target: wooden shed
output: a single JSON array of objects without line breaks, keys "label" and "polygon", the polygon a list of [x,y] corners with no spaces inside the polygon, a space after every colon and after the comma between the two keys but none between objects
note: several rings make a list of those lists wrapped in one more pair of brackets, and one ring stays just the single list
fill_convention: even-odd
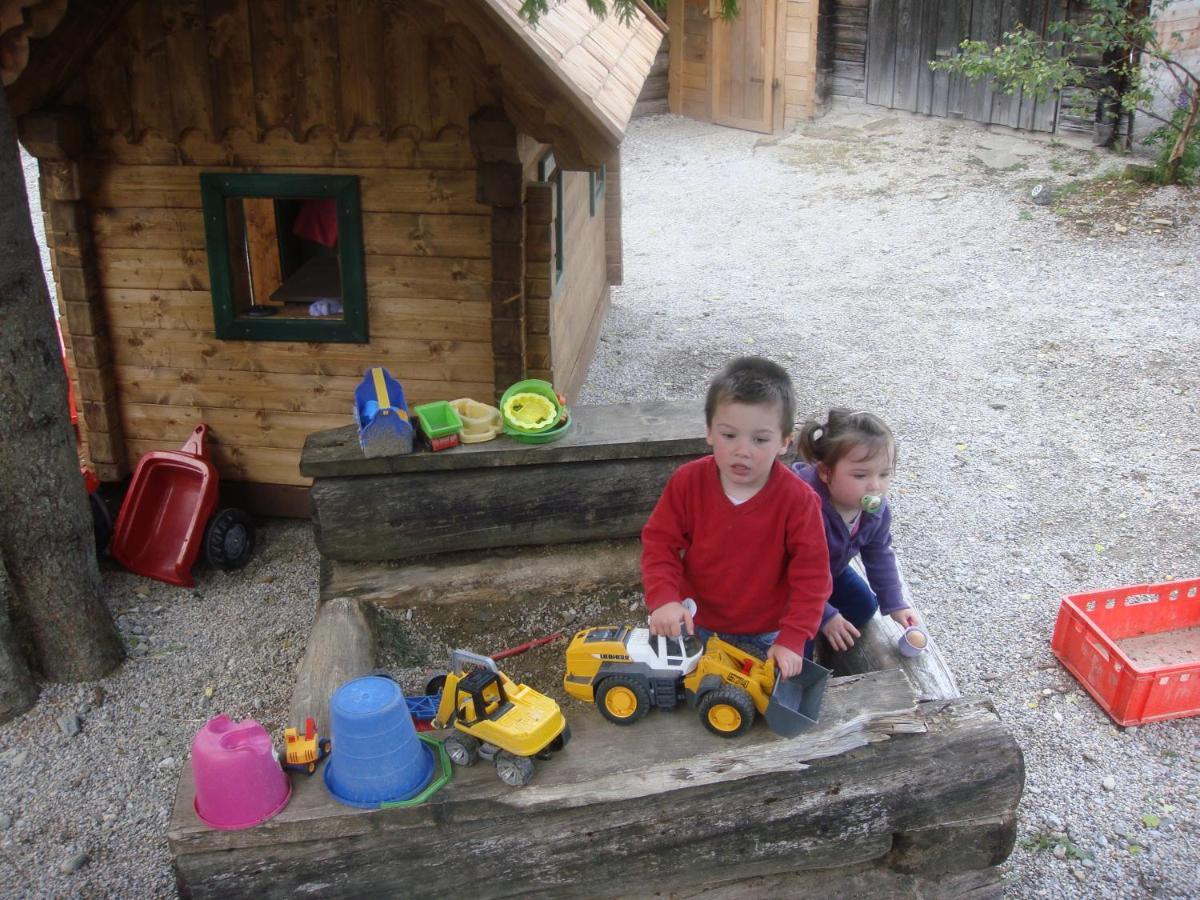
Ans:
[{"label": "wooden shed", "polygon": [[612,284],[621,282],[620,141],[666,28],[648,9],[631,23],[593,17],[584,0],[561,0],[533,28],[518,15],[520,0],[111,0],[0,0],[0,72],[23,145],[39,159],[47,232],[87,456],[104,480],[119,480],[147,450],[180,446],[198,420],[209,424],[221,477],[252,507],[273,513],[305,512],[307,483],[297,465],[306,434],[351,422],[352,393],[368,365],[383,364],[402,382],[410,403],[467,396],[487,400],[521,377],[544,377],[572,397],[586,373]]},{"label": "wooden shed", "polygon": [[673,113],[721,125],[767,133],[789,130],[797,123],[815,117],[818,103],[817,68],[819,0],[740,0],[740,13],[731,23],[721,19],[721,0],[669,0],[670,52],[669,104]]}]

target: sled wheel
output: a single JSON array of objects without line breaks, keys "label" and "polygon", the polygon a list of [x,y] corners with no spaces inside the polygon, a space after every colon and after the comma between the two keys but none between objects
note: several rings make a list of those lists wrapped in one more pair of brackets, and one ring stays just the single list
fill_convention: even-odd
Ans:
[{"label": "sled wheel", "polygon": [[552,752],[557,752],[562,750],[569,742],[571,738],[571,730],[569,725],[564,725],[563,731],[553,739],[547,747]]},{"label": "sled wheel", "polygon": [[255,544],[255,531],[252,519],[244,511],[234,508],[227,508],[219,511],[211,518],[206,531],[205,540],[205,554],[208,561],[213,567],[228,571],[241,568],[250,560]]},{"label": "sled wheel", "polygon": [[459,733],[455,733],[446,737],[443,743],[444,748],[453,763],[460,766],[470,766],[478,760],[480,744],[479,740],[469,735]]},{"label": "sled wheel", "polygon": [[500,751],[495,758],[495,766],[497,775],[501,781],[510,786],[522,786],[526,784],[532,779],[534,772],[534,761],[526,757],[517,756],[507,751]]},{"label": "sled wheel", "polygon": [[637,721],[648,712],[650,705],[649,694],[641,682],[627,676],[615,675],[607,678],[602,682],[596,693],[596,701],[601,714],[610,721],[617,724],[627,725]]},{"label": "sled wheel", "polygon": [[709,692],[700,700],[699,711],[701,719],[708,730],[720,736],[731,737],[739,736],[748,730],[753,722],[755,710],[752,700],[746,692],[737,688],[723,687]]},{"label": "sled wheel", "polygon": [[89,503],[94,531],[97,556],[102,556],[106,553],[112,534],[113,520],[107,504],[97,491],[88,495]]}]

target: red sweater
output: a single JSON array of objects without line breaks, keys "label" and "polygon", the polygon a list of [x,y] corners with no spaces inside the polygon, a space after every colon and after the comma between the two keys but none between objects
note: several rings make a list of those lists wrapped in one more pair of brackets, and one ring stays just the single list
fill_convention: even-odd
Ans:
[{"label": "red sweater", "polygon": [[642,532],[643,551],[641,565],[646,604],[650,610],[691,596],[699,606],[695,624],[711,631],[747,635],[779,630],[778,643],[800,654],[820,625],[824,604],[833,589],[820,500],[812,489],[777,460],[765,485],[753,498],[735,507],[724,492],[712,455],[682,465],[672,476]]}]

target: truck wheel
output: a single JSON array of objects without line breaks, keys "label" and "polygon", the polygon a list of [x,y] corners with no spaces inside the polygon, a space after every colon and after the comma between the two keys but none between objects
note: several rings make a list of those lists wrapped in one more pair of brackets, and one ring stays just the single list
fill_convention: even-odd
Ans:
[{"label": "truck wheel", "polygon": [[646,715],[650,707],[650,697],[645,687],[639,680],[623,675],[615,675],[604,679],[596,692],[596,703],[602,715],[614,724],[629,725]]},{"label": "truck wheel", "polygon": [[246,565],[252,555],[255,544],[255,529],[250,516],[240,509],[226,508],[217,512],[208,523],[204,544],[206,557],[210,565],[216,568],[228,571],[239,569]]},{"label": "truck wheel", "polygon": [[522,786],[526,784],[533,778],[534,766],[533,760],[526,757],[517,756],[507,751],[501,751],[496,754],[494,762],[497,774],[501,781],[510,786]]},{"label": "truck wheel", "polygon": [[552,752],[557,752],[563,749],[569,742],[571,738],[571,730],[569,724],[565,724],[562,732],[553,739],[548,746]]},{"label": "truck wheel", "polygon": [[455,733],[446,737],[443,743],[444,748],[453,763],[460,766],[470,766],[478,760],[479,756],[480,741],[472,736],[460,733]]},{"label": "truck wheel", "polygon": [[711,732],[723,737],[734,737],[745,733],[752,725],[755,713],[753,702],[749,695],[741,689],[729,687],[721,687],[713,690],[704,695],[699,704],[699,714],[704,725]]}]

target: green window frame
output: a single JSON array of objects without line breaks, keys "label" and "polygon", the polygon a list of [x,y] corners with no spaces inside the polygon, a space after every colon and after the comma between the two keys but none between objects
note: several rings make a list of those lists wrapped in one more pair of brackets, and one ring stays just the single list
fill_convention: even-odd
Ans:
[{"label": "green window frame", "polygon": [[602,164],[600,168],[595,170],[589,170],[589,207],[590,215],[594,216],[600,199],[604,196],[606,183],[606,165]]},{"label": "green window frame", "polygon": [[[369,340],[364,263],[362,214],[358,176],[341,175],[256,173],[201,173],[200,178],[216,337],[225,340],[245,340],[364,343]],[[336,203],[338,257],[343,311],[340,318],[266,317],[260,318],[239,314],[235,298],[230,253],[228,201],[239,198],[270,198],[278,200],[333,199]],[[286,255],[280,242],[281,258]]]},{"label": "green window frame", "polygon": [[548,152],[540,159],[538,167],[538,180],[544,182],[549,181],[554,183],[556,187],[555,213],[553,226],[555,239],[554,272],[552,291],[557,289],[565,270],[564,222],[564,172],[558,165],[552,152]]}]

